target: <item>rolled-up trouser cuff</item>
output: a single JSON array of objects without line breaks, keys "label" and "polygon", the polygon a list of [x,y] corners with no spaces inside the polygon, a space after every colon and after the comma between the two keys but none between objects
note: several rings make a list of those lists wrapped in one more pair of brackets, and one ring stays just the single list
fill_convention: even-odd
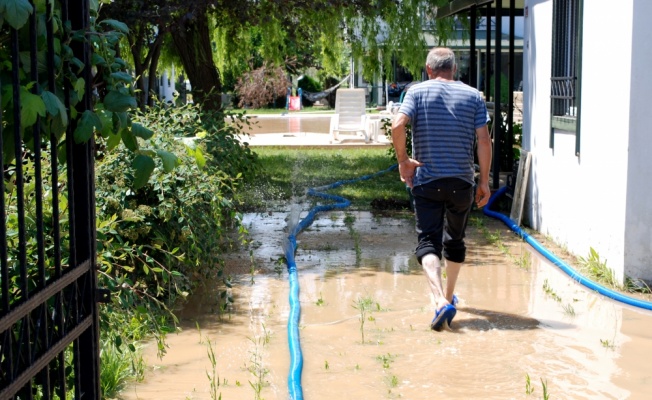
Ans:
[{"label": "rolled-up trouser cuff", "polygon": [[451,262],[462,263],[465,261],[466,247],[465,249],[465,246],[461,248],[450,248],[446,247],[444,250],[444,257]]}]

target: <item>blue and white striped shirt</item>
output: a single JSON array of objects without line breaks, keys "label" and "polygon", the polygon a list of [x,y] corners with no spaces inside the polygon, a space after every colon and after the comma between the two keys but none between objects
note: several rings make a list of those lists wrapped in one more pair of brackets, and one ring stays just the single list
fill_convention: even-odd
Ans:
[{"label": "blue and white striped shirt", "polygon": [[452,82],[431,79],[413,86],[406,93],[399,111],[409,117],[412,130],[412,157],[425,165],[417,168],[413,183],[417,186],[440,178],[456,177],[474,184],[474,156],[475,130],[487,124],[489,120],[485,102],[477,90],[459,81]]}]

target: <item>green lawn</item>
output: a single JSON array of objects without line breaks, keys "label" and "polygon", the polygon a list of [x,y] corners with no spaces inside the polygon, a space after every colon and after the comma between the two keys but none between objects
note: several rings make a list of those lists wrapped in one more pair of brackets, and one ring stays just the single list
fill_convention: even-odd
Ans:
[{"label": "green lawn", "polygon": [[[239,189],[239,207],[244,211],[263,211],[282,208],[305,195],[307,189],[355,179],[375,174],[388,169],[396,163],[388,154],[386,148],[366,149],[293,149],[269,147],[252,148],[258,155],[263,172]],[[369,179],[345,184],[325,193],[341,196],[351,201],[350,210],[370,210],[372,199],[408,201],[408,196],[405,186],[400,180],[398,171],[395,169]],[[311,196],[307,200],[314,203],[323,201]]]}]

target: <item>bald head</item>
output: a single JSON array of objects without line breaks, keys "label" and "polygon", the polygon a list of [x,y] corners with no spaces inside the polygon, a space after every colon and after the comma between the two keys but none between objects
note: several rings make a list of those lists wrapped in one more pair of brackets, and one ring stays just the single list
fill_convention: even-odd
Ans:
[{"label": "bald head", "polygon": [[444,73],[454,73],[456,67],[455,56],[452,50],[448,48],[440,47],[431,49],[427,57],[426,64],[429,68],[433,74],[438,75]]}]

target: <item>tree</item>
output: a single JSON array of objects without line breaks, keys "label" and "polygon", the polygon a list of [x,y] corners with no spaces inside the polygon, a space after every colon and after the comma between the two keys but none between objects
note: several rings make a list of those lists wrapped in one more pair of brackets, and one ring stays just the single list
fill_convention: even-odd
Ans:
[{"label": "tree", "polygon": [[124,23],[130,28],[126,36],[126,43],[122,43],[121,51],[125,52],[134,69],[138,94],[138,103],[141,108],[153,105],[153,100],[149,92],[155,87],[159,60],[164,47],[164,40],[168,38],[167,34],[172,28],[172,22],[171,15],[182,10],[182,6],[171,2],[160,2],[156,0],[147,0],[125,1],[119,0],[103,4],[100,12],[103,17],[118,20]]},{"label": "tree", "polygon": [[[260,67],[263,61],[291,70],[313,65],[334,69],[343,56],[352,56],[362,61],[364,75],[369,79],[379,72],[391,76],[392,58],[398,57],[406,68],[415,74],[422,68],[425,56],[425,42],[423,38],[423,21],[433,19],[438,6],[448,3],[448,0],[284,0],[158,0],[151,10],[156,10],[156,14],[140,12],[142,4],[154,4],[153,0],[115,0],[109,5],[123,16],[128,12],[133,13],[133,19],[157,29],[155,37],[143,35],[132,43],[146,43],[150,50],[145,53],[141,48],[139,56],[150,62],[154,61],[159,37],[168,30],[176,53],[193,88],[193,97],[207,109],[221,109],[220,93],[222,88],[222,79],[213,55],[219,53],[218,62],[223,67],[245,63],[248,71]],[[451,25],[445,21],[437,20],[434,26],[440,41],[445,39]],[[143,31],[135,30],[131,34],[135,35]],[[288,60],[294,60],[294,65],[288,65]],[[342,54],[348,47],[350,54]]]},{"label": "tree", "polygon": [[248,106],[254,108],[262,108],[273,102],[276,98],[284,96],[288,86],[288,82],[284,71],[281,67],[271,68],[264,64],[263,66],[245,74],[239,79],[236,89],[240,95],[240,101],[239,106],[242,107]]}]

